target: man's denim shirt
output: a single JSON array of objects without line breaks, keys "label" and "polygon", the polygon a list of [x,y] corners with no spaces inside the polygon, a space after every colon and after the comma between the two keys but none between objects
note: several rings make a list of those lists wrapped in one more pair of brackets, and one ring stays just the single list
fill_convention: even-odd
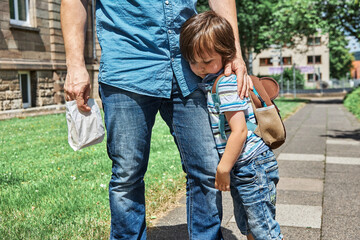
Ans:
[{"label": "man's denim shirt", "polygon": [[182,93],[185,97],[195,90],[200,79],[192,73],[188,63],[181,56],[179,45],[179,39],[180,29],[183,23],[190,17],[196,14],[196,0],[135,0],[131,1],[109,0],[97,0],[96,7],[97,32],[98,38],[101,48],[101,58],[99,74],[99,82],[105,83],[122,89],[140,94],[158,97],[170,98],[172,86],[172,80],[174,75],[179,85]]}]

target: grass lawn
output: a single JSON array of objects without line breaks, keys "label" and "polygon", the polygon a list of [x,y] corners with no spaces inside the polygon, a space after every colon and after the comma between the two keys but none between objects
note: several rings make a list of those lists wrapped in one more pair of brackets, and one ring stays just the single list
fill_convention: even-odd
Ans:
[{"label": "grass lawn", "polygon": [[280,97],[282,98],[279,98],[275,99],[276,106],[279,108],[282,119],[285,120],[292,115],[295,111],[303,106],[307,101],[308,100],[299,99],[295,99]]},{"label": "grass lawn", "polygon": [[[108,185],[111,175],[111,161],[107,158],[105,142],[76,152],[69,147],[67,141],[67,128],[64,114],[50,115],[0,121],[0,239],[109,239],[110,217],[108,198]],[[185,190],[185,181],[180,162],[179,154],[167,127],[158,116],[153,133],[149,166],[146,177],[147,222],[149,223],[165,210],[169,203],[175,200],[176,196]],[[282,113],[283,118],[303,103],[299,100],[278,99],[277,103]]]}]

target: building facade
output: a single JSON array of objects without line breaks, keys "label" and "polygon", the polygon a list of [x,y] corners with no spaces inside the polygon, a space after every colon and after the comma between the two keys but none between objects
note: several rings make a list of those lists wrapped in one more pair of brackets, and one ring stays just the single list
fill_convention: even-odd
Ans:
[{"label": "building facade", "polygon": [[356,80],[360,80],[360,51],[353,53],[354,59],[352,62],[351,77],[351,78]]},{"label": "building facade", "polygon": [[[295,67],[300,70],[303,75],[304,73],[305,82],[305,86],[310,87],[315,87],[319,86],[319,79],[323,82],[328,82],[330,79],[330,67],[328,43],[328,37],[324,35],[317,36],[306,38],[297,41],[294,48],[289,48],[285,47],[279,48],[273,48],[267,49],[254,56],[253,65],[253,75],[259,75],[266,76],[274,74],[280,74],[284,68],[291,68],[295,63]],[[281,67],[280,60],[280,56],[282,57],[283,67]]]},{"label": "building facade", "polygon": [[[0,0],[0,111],[55,105],[60,105],[65,103],[63,90],[66,74],[65,49],[62,36],[60,20],[60,0]],[[85,51],[86,63],[92,83],[93,89],[97,89],[97,83],[98,67],[98,60],[100,57],[100,50],[96,41],[93,13],[94,13],[93,2],[90,1],[88,8],[88,18],[87,35]]]}]

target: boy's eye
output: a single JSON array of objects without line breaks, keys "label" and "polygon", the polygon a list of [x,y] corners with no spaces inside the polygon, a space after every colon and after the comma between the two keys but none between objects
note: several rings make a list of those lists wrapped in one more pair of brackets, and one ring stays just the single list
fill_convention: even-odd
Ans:
[{"label": "boy's eye", "polygon": [[207,61],[204,61],[204,64],[209,64],[213,61],[211,60]]}]

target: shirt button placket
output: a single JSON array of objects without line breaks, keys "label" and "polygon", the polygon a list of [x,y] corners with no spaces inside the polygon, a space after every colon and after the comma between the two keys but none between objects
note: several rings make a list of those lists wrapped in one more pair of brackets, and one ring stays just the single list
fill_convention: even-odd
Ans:
[{"label": "shirt button placket", "polygon": [[173,10],[169,0],[165,0],[165,12],[166,26],[168,30],[167,29],[169,43],[170,57],[172,58],[170,58],[173,63],[174,59],[174,42],[175,40],[173,35],[174,33],[171,28],[172,28],[173,24]]}]

